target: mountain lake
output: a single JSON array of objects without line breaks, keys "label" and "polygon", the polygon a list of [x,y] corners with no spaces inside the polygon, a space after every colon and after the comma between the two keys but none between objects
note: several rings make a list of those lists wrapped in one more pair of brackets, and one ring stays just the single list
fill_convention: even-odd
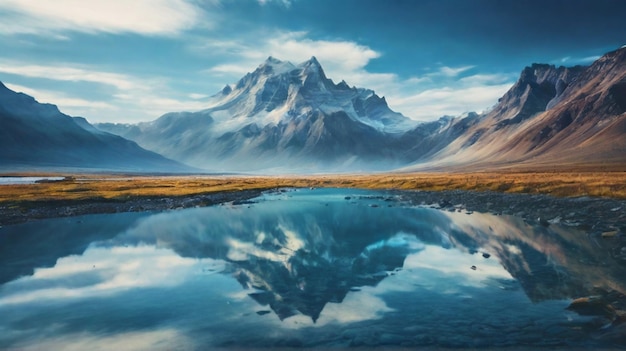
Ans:
[{"label": "mountain lake", "polygon": [[577,227],[561,221],[534,224],[519,216],[457,209],[446,209],[411,203],[395,192],[342,189],[280,189],[248,201],[169,211],[102,214],[40,220],[0,227],[0,349],[39,350],[181,350],[276,348],[424,348],[428,349],[465,348],[613,349],[626,347],[625,299],[626,265]]}]

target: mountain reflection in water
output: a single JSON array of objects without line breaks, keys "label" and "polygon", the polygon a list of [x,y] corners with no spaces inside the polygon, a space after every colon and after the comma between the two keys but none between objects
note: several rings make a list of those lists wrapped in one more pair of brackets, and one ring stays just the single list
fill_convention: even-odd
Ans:
[{"label": "mountain reflection in water", "polygon": [[530,226],[518,218],[476,213],[471,214],[408,206],[386,193],[338,189],[284,191],[266,195],[254,202],[158,213],[98,215],[41,221],[0,228],[1,271],[0,302],[0,348],[42,349],[72,347],[138,349],[229,347],[401,346],[496,347],[519,345],[612,347],[624,341],[623,326],[600,315],[583,316],[566,309],[572,299],[604,292],[625,292],[625,268],[609,258],[582,233],[561,226]]}]

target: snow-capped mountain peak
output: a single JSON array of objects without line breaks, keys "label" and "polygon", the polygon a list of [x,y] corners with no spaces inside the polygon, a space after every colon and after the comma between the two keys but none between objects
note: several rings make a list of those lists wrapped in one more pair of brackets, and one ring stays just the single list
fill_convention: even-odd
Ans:
[{"label": "snow-capped mountain peak", "polygon": [[301,68],[303,74],[318,74],[325,78],[326,78],[325,74],[321,65],[314,55],[310,59],[298,65],[298,68]]},{"label": "snow-capped mountain peak", "polygon": [[261,64],[256,70],[269,75],[273,74],[280,74],[288,72],[296,68],[291,62],[287,61],[282,61],[276,58],[269,56],[264,63]]},{"label": "snow-capped mountain peak", "polygon": [[384,98],[380,98],[372,90],[350,87],[345,81],[335,84],[327,77],[319,61],[313,56],[308,60],[297,65],[270,56],[254,71],[247,74],[232,87],[228,86],[212,98],[209,108],[203,113],[210,113],[215,120],[217,129],[221,131],[236,131],[252,123],[262,128],[267,125],[275,125],[309,115],[313,112],[332,113],[339,111],[346,112],[351,119],[363,123],[380,131],[393,133],[405,131],[415,126],[415,122],[404,116],[389,109]]},{"label": "snow-capped mountain peak", "polygon": [[132,126],[102,126],[107,130],[116,131],[131,138],[147,148],[198,167],[213,170],[226,169],[237,171],[264,169],[273,171],[307,169],[316,170],[333,169],[340,170],[388,167],[394,167],[403,163],[406,156],[404,152],[396,153],[397,146],[406,144],[405,132],[416,127],[418,123],[390,109],[384,97],[380,97],[372,90],[354,87],[343,81],[337,84],[327,77],[321,64],[315,57],[296,65],[270,56],[253,71],[246,74],[236,83],[227,85],[210,99],[206,109],[198,112],[168,113],[154,121]]}]

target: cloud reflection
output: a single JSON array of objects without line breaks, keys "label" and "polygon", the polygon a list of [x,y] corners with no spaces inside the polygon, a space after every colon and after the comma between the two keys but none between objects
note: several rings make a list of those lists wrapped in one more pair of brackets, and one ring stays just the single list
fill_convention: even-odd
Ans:
[{"label": "cloud reflection", "polygon": [[194,345],[193,341],[182,335],[176,330],[170,329],[140,332],[130,332],[107,336],[89,333],[86,332],[41,339],[35,344],[32,343],[23,345],[17,344],[15,348],[24,351],[47,350],[81,351],[85,350],[98,351],[121,350],[129,351],[154,350],[193,349]]},{"label": "cloud reflection", "polygon": [[119,247],[108,248],[95,246],[88,249],[81,256],[71,256],[60,258],[54,267],[36,269],[33,275],[21,278],[4,285],[0,297],[0,304],[27,304],[33,302],[41,303],[50,300],[91,298],[113,294],[132,289],[155,287],[176,286],[192,275],[207,269],[218,271],[224,270],[224,263],[207,258],[208,259],[193,259],[181,257],[169,249],[158,248],[153,246]]},{"label": "cloud reflection", "polygon": [[[390,197],[376,193],[340,190],[315,190],[269,196],[255,204],[219,206],[168,212],[142,217],[113,234],[109,231],[80,254],[67,255],[61,248],[53,267],[35,268],[33,274],[0,285],[0,331],[0,348],[98,349],[116,345],[125,338],[131,341],[125,349],[187,348],[206,348],[210,346],[274,347],[287,340],[310,347],[322,346],[328,337],[370,340],[374,346],[382,334],[393,334],[396,340],[411,341],[418,329],[429,335],[470,339],[478,332],[470,328],[475,325],[497,330],[487,336],[495,338],[509,336],[504,328],[515,330],[526,326],[533,334],[558,323],[580,323],[572,313],[563,310],[567,302],[537,303],[548,298],[563,299],[580,290],[582,278],[600,282],[618,277],[621,270],[605,269],[606,277],[571,259],[596,256],[586,243],[576,241],[577,236],[560,227],[533,227],[518,219],[501,216],[444,212],[435,209],[398,206]],[[83,223],[93,219],[100,226],[107,226],[102,217],[83,217]],[[549,279],[558,273],[563,280]],[[581,328],[566,331],[579,334]],[[516,334],[521,343],[529,341]]]}]

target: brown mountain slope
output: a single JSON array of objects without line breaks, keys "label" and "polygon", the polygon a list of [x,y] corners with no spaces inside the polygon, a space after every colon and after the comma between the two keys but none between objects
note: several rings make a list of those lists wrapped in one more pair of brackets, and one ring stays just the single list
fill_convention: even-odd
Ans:
[{"label": "brown mountain slope", "polygon": [[586,68],[580,66],[569,68],[535,64],[524,69],[519,80],[500,100],[497,106],[441,151],[425,166],[429,168],[451,167],[473,169],[522,167],[526,168],[596,166],[626,169],[626,47],[605,55]]}]

